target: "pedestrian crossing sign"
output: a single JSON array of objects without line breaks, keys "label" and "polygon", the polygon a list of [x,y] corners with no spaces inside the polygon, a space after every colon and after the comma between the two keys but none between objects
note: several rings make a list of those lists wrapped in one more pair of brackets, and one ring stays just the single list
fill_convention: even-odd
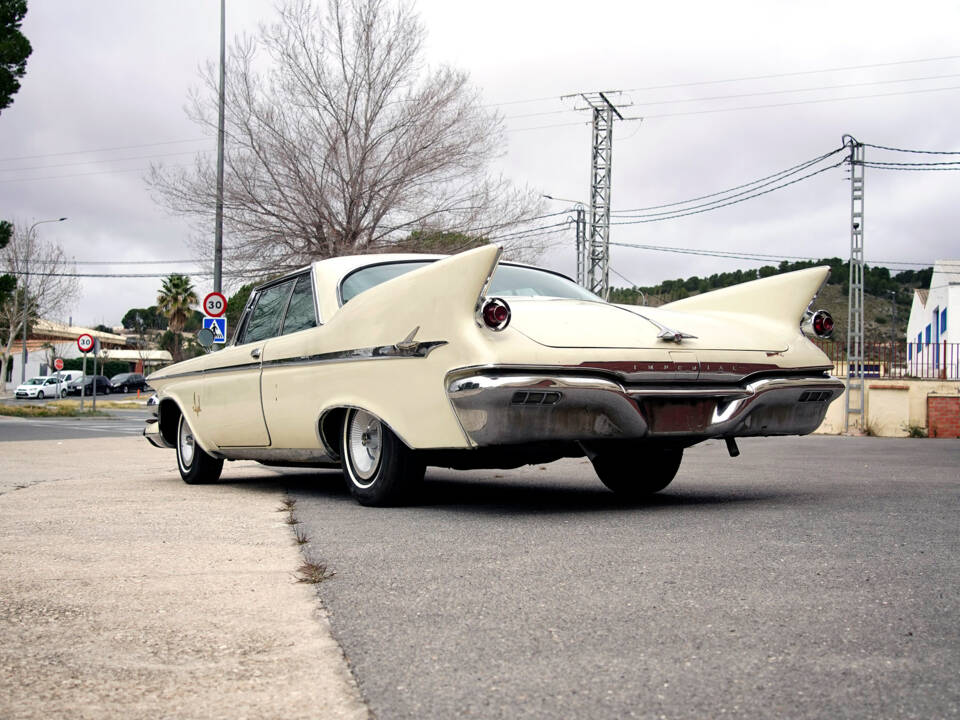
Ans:
[{"label": "pedestrian crossing sign", "polygon": [[223,344],[227,342],[226,333],[226,317],[203,317],[203,328],[210,329],[214,336],[214,343]]}]

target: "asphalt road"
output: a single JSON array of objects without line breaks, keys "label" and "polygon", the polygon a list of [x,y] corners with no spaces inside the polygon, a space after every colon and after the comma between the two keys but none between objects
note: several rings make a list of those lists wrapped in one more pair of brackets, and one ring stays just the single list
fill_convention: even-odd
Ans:
[{"label": "asphalt road", "polygon": [[960,441],[810,437],[741,441],[742,457],[729,459],[721,442],[690,449],[676,481],[652,501],[625,507],[599,483],[584,460],[511,471],[469,472],[429,471],[424,501],[409,508],[369,509],[354,504],[336,472],[313,474],[279,471],[296,501],[296,515],[309,538],[307,554],[337,574],[317,588],[365,698],[378,718],[766,718],[946,718],[960,715]]},{"label": "asphalt road", "polygon": [[142,434],[145,419],[152,415],[152,410],[141,408],[134,410],[110,410],[110,416],[96,417],[44,417],[27,418],[0,416],[0,442],[40,440],[54,441],[69,439],[95,437],[115,437]]}]

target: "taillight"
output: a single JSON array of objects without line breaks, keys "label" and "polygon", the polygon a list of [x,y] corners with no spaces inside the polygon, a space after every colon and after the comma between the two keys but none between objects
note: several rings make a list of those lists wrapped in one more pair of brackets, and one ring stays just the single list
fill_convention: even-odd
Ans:
[{"label": "taillight", "polygon": [[508,304],[500,298],[491,298],[484,301],[481,310],[481,314],[484,324],[489,328],[496,331],[500,331],[506,328],[510,322],[511,312]]},{"label": "taillight", "polygon": [[830,313],[824,310],[818,310],[813,315],[810,322],[811,328],[816,336],[822,338],[830,338],[834,329],[834,321]]}]

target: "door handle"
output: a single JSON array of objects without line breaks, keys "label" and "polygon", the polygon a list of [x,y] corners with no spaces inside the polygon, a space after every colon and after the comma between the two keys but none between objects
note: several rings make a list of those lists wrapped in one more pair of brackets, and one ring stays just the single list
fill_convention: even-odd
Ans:
[{"label": "door handle", "polygon": [[259,358],[261,353],[261,352],[260,348],[255,348],[250,351],[250,353],[251,357],[255,358]]}]

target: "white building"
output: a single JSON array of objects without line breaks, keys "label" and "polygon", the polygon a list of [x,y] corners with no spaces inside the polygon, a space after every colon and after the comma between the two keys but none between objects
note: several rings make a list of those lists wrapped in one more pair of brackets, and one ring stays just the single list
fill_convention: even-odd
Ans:
[{"label": "white building", "polygon": [[939,260],[935,263],[929,289],[915,289],[907,331],[908,365],[911,375],[952,379],[960,379],[960,260]]},{"label": "white building", "polygon": [[25,370],[22,370],[22,343],[18,337],[11,348],[11,353],[6,380],[8,387],[14,387],[21,382],[21,377],[28,378],[53,372],[49,364],[54,356],[69,359],[83,356],[75,342],[80,334],[89,334],[99,341],[104,350],[112,349],[119,350],[127,347],[127,342],[124,336],[66,324],[38,318],[31,328],[31,332],[27,340],[27,361]]}]

